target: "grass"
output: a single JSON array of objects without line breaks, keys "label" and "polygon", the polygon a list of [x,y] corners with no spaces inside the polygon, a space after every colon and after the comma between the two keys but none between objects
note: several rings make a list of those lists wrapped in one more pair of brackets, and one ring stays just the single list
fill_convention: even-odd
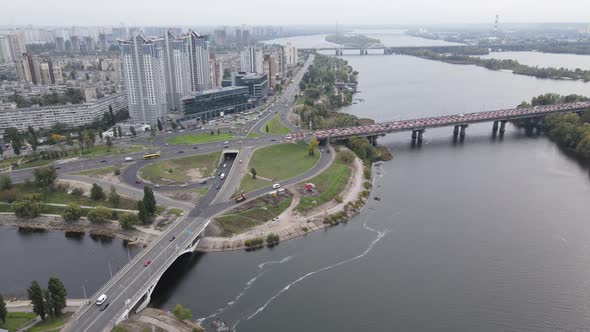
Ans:
[{"label": "grass", "polygon": [[254,168],[257,172],[257,176],[277,180],[282,180],[290,178],[306,172],[316,164],[319,159],[319,153],[315,153],[312,157],[308,155],[308,145],[304,142],[297,143],[292,143],[278,144],[262,148],[255,151],[251,157],[248,169]]},{"label": "grass", "polygon": [[146,166],[139,170],[140,177],[152,183],[164,185],[167,184],[180,184],[188,182],[192,179],[190,172],[196,168],[203,177],[208,177],[212,175],[219,161],[221,152],[214,152],[208,154],[192,156],[160,161]]},{"label": "grass", "polygon": [[276,207],[266,196],[253,201],[257,205],[250,209],[231,211],[215,219],[221,228],[223,233],[220,235],[226,237],[241,233],[266,222],[278,216],[290,206],[292,201],[292,197],[279,201]]},{"label": "grass", "polygon": [[30,329],[27,331],[32,332],[37,332],[51,329],[59,327],[65,324],[70,317],[71,317],[71,313],[65,313],[61,315],[61,316],[53,318],[46,318],[46,320],[39,323],[35,325]]},{"label": "grass", "polygon": [[233,134],[222,132],[218,135],[216,132],[214,135],[206,134],[200,134],[186,135],[176,136],[165,141],[170,144],[180,145],[189,144],[197,144],[218,141],[230,140],[233,139]]},{"label": "grass", "polygon": [[146,150],[147,148],[143,146],[134,145],[126,146],[115,146],[109,147],[105,145],[98,145],[88,149],[86,149],[81,153],[82,157],[98,157],[112,155],[122,154],[126,154],[138,152]]},{"label": "grass", "polygon": [[45,166],[50,164],[54,162],[55,160],[54,158],[53,160],[47,159],[38,159],[33,161],[24,163],[17,166],[13,167],[13,169],[21,169],[34,167]]},{"label": "grass", "polygon": [[341,162],[340,158],[336,158],[334,163],[323,172],[310,180],[306,181],[315,184],[315,188],[320,194],[316,196],[305,196],[301,197],[300,201],[295,210],[299,212],[304,212],[317,206],[320,206],[336,198],[345,188],[352,173],[351,169]]},{"label": "grass", "polygon": [[[46,194],[40,189],[36,188],[34,184],[27,185],[26,183],[13,184],[16,189],[16,199],[18,200],[27,194],[38,193],[43,193],[45,196],[44,203],[50,203],[63,204],[74,203],[82,206],[95,206],[102,205],[107,207],[115,208],[109,201],[95,201],[87,196],[77,196],[61,191],[51,191]],[[121,196],[120,204],[117,208],[134,210],[137,208],[136,201],[125,197]],[[104,192],[108,196],[110,188],[103,188]]]},{"label": "grass", "polygon": [[249,138],[258,138],[262,136],[258,134],[253,131],[250,131],[247,135],[246,137]]},{"label": "grass", "polygon": [[35,313],[23,312],[8,312],[7,315],[6,321],[7,322],[0,324],[0,329],[5,329],[11,332],[15,331],[21,328],[37,316]]},{"label": "grass", "polygon": [[259,178],[255,179],[253,179],[251,175],[247,174],[242,177],[238,191],[239,192],[247,193],[267,186],[269,186],[273,183],[270,181],[264,180]]},{"label": "grass", "polygon": [[174,214],[178,216],[179,216],[185,212],[181,209],[176,208],[172,208],[169,210],[169,214]]},{"label": "grass", "polygon": [[105,167],[87,170],[75,173],[73,174],[79,175],[83,175],[93,177],[98,177],[114,173],[115,170],[121,168],[118,166],[109,166]]},{"label": "grass", "polygon": [[268,134],[277,135],[285,135],[291,132],[290,131],[290,130],[281,123],[279,119],[279,114],[277,114],[263,126],[262,130],[266,132],[266,127],[268,127]]}]

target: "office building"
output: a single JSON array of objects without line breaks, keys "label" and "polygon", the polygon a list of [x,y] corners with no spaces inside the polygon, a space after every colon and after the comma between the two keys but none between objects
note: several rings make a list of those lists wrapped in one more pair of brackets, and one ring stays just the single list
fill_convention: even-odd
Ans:
[{"label": "office building", "polygon": [[183,117],[180,121],[195,119],[199,120],[203,123],[211,119],[233,113],[238,113],[256,106],[249,99],[248,87],[237,87],[233,86],[218,89],[208,90],[196,93],[183,99]]},{"label": "office building", "polygon": [[248,93],[250,98],[261,99],[266,97],[268,93],[268,78],[266,74],[262,74],[250,73],[238,72],[240,73],[232,73],[232,86],[244,87],[248,87]]},{"label": "office building", "polygon": [[129,40],[119,42],[121,53],[123,71],[123,75],[127,93],[127,98],[131,122],[137,124],[143,123],[148,124],[154,124],[167,112],[166,91],[166,87],[163,39],[146,39],[139,34]]},{"label": "office building", "polygon": [[250,46],[243,49],[240,54],[240,72],[263,74],[263,58],[262,51],[253,46]]}]

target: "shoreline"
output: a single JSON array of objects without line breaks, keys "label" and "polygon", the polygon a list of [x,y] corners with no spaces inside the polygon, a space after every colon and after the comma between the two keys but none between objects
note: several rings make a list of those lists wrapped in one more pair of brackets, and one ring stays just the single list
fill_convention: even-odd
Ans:
[{"label": "shoreline", "polygon": [[[367,201],[368,197],[360,197],[365,189],[363,185],[365,181],[371,181],[364,178],[364,164],[355,154],[355,159],[351,167],[353,171],[344,190],[338,195],[342,197],[342,203],[337,203],[334,199],[304,214],[293,211],[299,201],[300,196],[295,189],[296,184],[285,188],[295,193],[292,204],[276,218],[247,231],[228,238],[224,237],[203,237],[196,248],[198,252],[218,252],[244,250],[251,251],[268,246],[262,245],[254,248],[245,246],[243,241],[271,233],[279,235],[281,242],[304,236],[310,233],[318,231],[348,220],[358,214]],[[329,216],[336,216],[334,222],[326,222]],[[361,204],[352,208],[360,200]]]}]

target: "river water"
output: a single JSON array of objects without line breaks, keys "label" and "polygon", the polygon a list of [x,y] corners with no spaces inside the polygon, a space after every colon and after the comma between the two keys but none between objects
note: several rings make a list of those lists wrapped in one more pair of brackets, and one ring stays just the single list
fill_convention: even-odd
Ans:
[{"label": "river water", "polygon": [[[345,224],[282,243],[274,248],[255,251],[201,254],[181,258],[165,275],[153,295],[153,306],[169,309],[179,303],[191,309],[194,318],[203,318],[206,326],[215,318],[222,319],[240,331],[530,331],[583,330],[590,326],[590,205],[590,177],[588,169],[569,157],[543,136],[528,136],[510,126],[504,137],[492,137],[490,124],[469,126],[464,142],[452,142],[452,128],[428,130],[422,147],[411,146],[408,133],[390,135],[379,140],[393,150],[394,159],[374,169],[374,191],[362,213]],[[514,106],[524,100],[545,92],[590,94],[590,83],[544,80],[470,66],[459,66],[403,56],[374,56],[345,56],[359,73],[359,102],[342,110],[380,121]],[[77,255],[87,259],[95,272],[104,274],[104,255],[85,248],[104,246],[86,238]],[[45,252],[63,256],[62,236],[51,234],[55,239],[44,244]],[[14,254],[7,255],[2,251],[17,244],[5,245],[10,234],[0,238],[0,259],[15,259]],[[28,266],[16,267],[29,280]],[[111,244],[116,253],[126,259],[126,252]],[[575,57],[567,65],[580,66]],[[80,268],[75,275],[90,275]],[[28,245],[21,245],[20,250],[30,252]],[[400,46],[406,46],[408,38],[404,36]]]}]

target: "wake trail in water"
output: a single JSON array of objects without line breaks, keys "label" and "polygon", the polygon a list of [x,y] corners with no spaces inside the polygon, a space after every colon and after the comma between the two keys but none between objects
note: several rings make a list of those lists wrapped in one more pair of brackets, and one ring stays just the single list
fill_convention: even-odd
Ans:
[{"label": "wake trail in water", "polygon": [[248,281],[245,286],[235,298],[224,306],[213,313],[205,317],[197,319],[197,321],[199,324],[209,319],[214,318],[218,316],[233,306],[248,290],[255,282],[259,278],[267,272],[267,270],[262,270],[265,266],[277,264],[282,264],[287,262],[291,260],[294,256],[289,256],[277,261],[269,261],[262,263],[258,265],[259,273]]},{"label": "wake trail in water", "polygon": [[[305,279],[316,274],[353,262],[364,257],[371,252],[375,245],[386,235],[387,231],[379,231],[367,225],[367,223],[365,220],[363,227],[368,230],[377,234],[377,237],[371,242],[366,250],[360,254],[354,257],[345,260],[322,268],[308,273],[298,278],[292,282],[287,285],[277,293],[270,298],[266,303],[259,308],[252,314],[248,316],[246,320],[250,320],[260,313],[264,311],[266,307],[270,304],[277,298],[287,291],[293,286],[299,283]],[[237,322],[233,327],[234,329],[237,328]]]}]

